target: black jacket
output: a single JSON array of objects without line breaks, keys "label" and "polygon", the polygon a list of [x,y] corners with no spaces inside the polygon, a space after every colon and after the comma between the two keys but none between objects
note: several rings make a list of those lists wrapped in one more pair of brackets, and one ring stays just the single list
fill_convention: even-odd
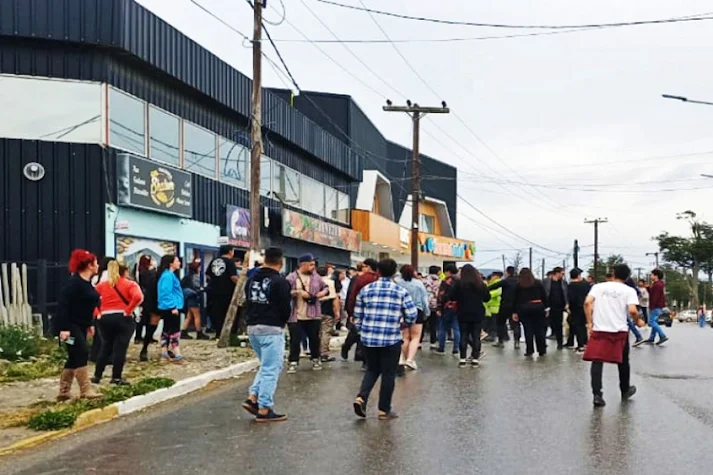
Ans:
[{"label": "black jacket", "polygon": [[289,319],[291,311],[291,287],[287,280],[275,270],[266,267],[262,267],[246,282],[245,291],[246,302],[245,307],[246,321],[247,325],[263,325],[284,327]]},{"label": "black jacket", "polygon": [[[531,287],[523,287],[518,284],[515,290],[515,310],[518,314],[535,310],[544,313],[544,310],[549,307],[549,301],[547,293],[542,282],[536,279],[534,283]],[[539,303],[534,303],[535,301],[539,301]]]},{"label": "black jacket", "polygon": [[570,307],[571,313],[584,314],[584,302],[591,288],[587,282],[583,281],[579,281],[577,282],[571,282],[568,287],[568,299]]},{"label": "black jacket", "polygon": [[509,276],[489,286],[489,290],[495,290],[502,287],[501,308],[513,309],[515,302],[515,287],[517,286],[518,278],[514,276]]},{"label": "black jacket", "polygon": [[86,332],[87,328],[92,325],[95,310],[100,306],[100,296],[96,291],[91,283],[83,279],[77,274],[71,276],[62,288],[59,294],[57,314],[52,320],[52,329],[54,334],[57,335],[62,331],[70,331],[73,327],[78,327],[82,332]]},{"label": "black jacket", "polygon": [[457,279],[450,288],[448,296],[448,301],[452,301],[457,303],[457,309],[458,321],[466,323],[481,322],[485,316],[485,310],[484,303],[489,301],[491,297],[488,288],[484,284],[480,289],[472,285],[468,285]]}]

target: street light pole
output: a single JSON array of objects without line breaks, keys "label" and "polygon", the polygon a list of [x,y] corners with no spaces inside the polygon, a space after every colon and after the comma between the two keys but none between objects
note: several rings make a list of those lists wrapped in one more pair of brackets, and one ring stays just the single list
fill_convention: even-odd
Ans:
[{"label": "street light pole", "polygon": [[713,106],[713,102],[703,101],[697,100],[693,100],[683,96],[679,96],[666,94],[662,94],[662,97],[666,99],[675,100],[688,103],[706,105]]}]

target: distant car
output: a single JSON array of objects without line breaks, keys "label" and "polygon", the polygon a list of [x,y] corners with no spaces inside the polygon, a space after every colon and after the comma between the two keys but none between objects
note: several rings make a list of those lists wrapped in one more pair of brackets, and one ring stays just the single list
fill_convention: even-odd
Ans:
[{"label": "distant car", "polygon": [[657,321],[659,325],[663,325],[667,327],[671,327],[673,323],[673,319],[672,319],[670,310],[666,308],[664,308],[658,318]]},{"label": "distant car", "polygon": [[698,317],[697,316],[697,312],[694,310],[686,310],[679,312],[676,317],[679,322],[688,322],[688,323],[692,322],[697,321]]}]

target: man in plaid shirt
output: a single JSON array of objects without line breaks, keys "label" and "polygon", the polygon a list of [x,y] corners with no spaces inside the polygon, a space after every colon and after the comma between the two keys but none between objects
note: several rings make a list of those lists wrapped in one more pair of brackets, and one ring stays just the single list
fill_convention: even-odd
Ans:
[{"label": "man in plaid shirt", "polygon": [[378,265],[380,278],[362,289],[357,297],[354,313],[354,325],[360,332],[368,369],[364,376],[359,393],[354,402],[355,413],[361,417],[366,417],[366,409],[368,398],[377,380],[381,375],[381,385],[379,399],[379,420],[390,420],[398,417],[391,409],[391,405],[402,342],[401,327],[413,325],[417,317],[417,309],[407,290],[392,281],[398,267],[393,259],[384,259]]}]

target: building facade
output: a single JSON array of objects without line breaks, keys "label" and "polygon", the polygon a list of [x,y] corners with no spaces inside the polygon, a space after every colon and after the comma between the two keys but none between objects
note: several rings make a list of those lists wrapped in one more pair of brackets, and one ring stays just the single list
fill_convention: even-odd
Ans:
[{"label": "building facade", "polygon": [[285,251],[291,269],[301,253],[311,252],[321,261],[347,266],[360,245],[360,235],[350,228],[350,214],[362,176],[362,161],[350,147],[270,91],[263,91],[264,150],[260,184],[262,198],[260,216],[249,216],[249,128],[251,80],[203,48],[132,0],[0,0],[0,85],[3,101],[0,135],[0,261],[64,263],[72,248],[86,248],[100,255],[117,256],[130,265],[142,254],[160,255],[174,252],[188,262],[199,257],[205,264],[216,254],[219,244],[229,242],[245,250],[251,225],[261,227],[262,247],[279,246]]}]

